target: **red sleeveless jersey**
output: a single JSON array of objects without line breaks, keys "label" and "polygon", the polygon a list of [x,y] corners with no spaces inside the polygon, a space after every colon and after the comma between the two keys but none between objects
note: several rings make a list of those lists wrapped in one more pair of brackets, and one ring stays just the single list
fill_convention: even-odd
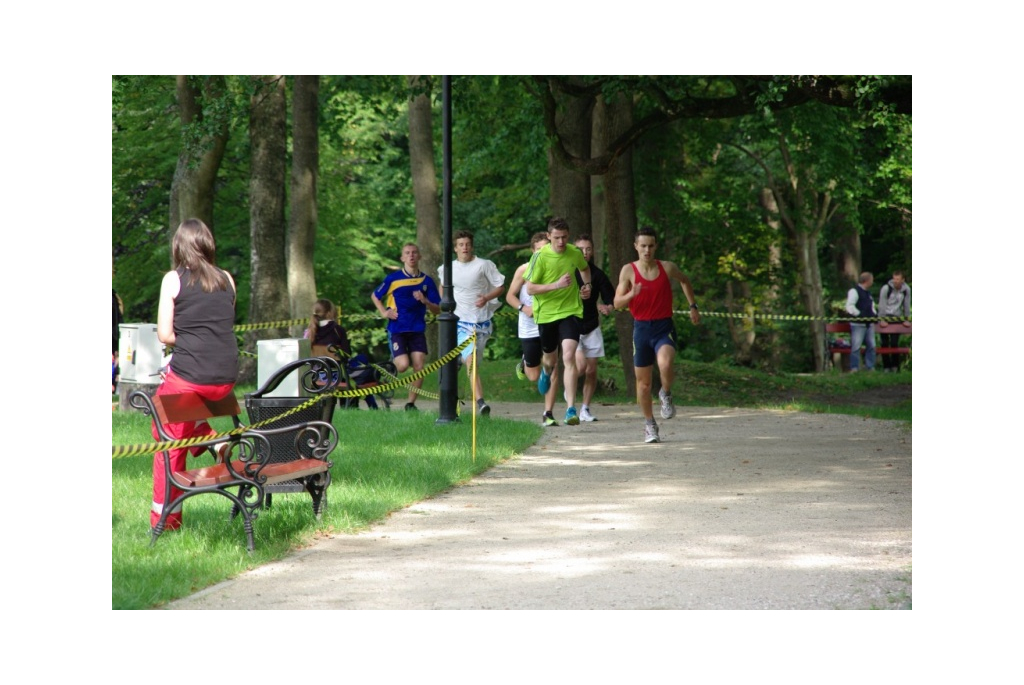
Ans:
[{"label": "red sleeveless jersey", "polygon": [[630,263],[633,269],[635,282],[641,284],[641,290],[629,303],[630,312],[635,320],[645,321],[672,318],[672,298],[671,283],[660,261],[656,260],[658,267],[658,275],[652,280],[643,279],[635,263]]}]

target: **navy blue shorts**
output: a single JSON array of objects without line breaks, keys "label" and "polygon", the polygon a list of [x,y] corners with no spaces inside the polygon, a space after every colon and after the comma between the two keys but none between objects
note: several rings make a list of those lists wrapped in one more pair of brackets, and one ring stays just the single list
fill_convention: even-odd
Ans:
[{"label": "navy blue shorts", "polygon": [[635,367],[643,367],[652,366],[656,360],[657,350],[664,345],[670,345],[674,348],[677,348],[674,322],[672,318],[666,318],[649,321],[634,321],[633,342],[633,359]]},{"label": "navy blue shorts", "polygon": [[412,332],[392,333],[388,333],[389,348],[391,353],[392,359],[405,355],[411,356],[411,352],[421,352],[427,355],[428,349],[425,332]]}]

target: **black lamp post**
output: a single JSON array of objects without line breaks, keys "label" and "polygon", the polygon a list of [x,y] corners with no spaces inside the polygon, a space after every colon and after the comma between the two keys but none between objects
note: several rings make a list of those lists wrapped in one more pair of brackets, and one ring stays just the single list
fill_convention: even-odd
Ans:
[{"label": "black lamp post", "polygon": [[[451,119],[450,76],[442,76],[443,179],[443,196],[442,200],[443,214],[443,241],[442,252],[443,274],[442,299],[440,305],[441,313],[438,317],[439,327],[439,349],[442,356],[448,353],[457,346],[457,324],[458,318],[454,313],[455,307],[452,282],[452,257],[453,251],[451,209]],[[458,357],[440,368],[440,402],[438,424],[459,421],[457,409],[458,395]]]}]

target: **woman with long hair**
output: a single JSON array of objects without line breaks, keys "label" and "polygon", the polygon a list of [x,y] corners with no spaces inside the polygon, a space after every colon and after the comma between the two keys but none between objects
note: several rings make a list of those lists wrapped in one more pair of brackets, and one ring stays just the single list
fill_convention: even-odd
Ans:
[{"label": "woman with long hair", "polygon": [[[157,336],[161,342],[174,348],[168,371],[156,395],[193,393],[210,400],[219,400],[232,391],[238,375],[238,350],[233,328],[235,312],[236,288],[231,275],[216,266],[214,240],[210,229],[200,219],[188,219],[179,225],[172,242],[173,269],[165,274],[161,285],[157,323]],[[156,525],[163,511],[165,488],[165,471],[162,451],[154,456],[153,473],[153,499],[151,511],[151,527]],[[216,434],[207,422],[201,421],[168,424],[163,427],[175,440]],[[168,450],[172,471],[185,470],[185,461],[190,447]],[[182,526],[181,509],[168,515],[165,530],[172,530]],[[154,439],[160,440],[155,424],[152,429]],[[191,448],[194,455],[206,448]],[[172,490],[172,500],[181,491]]]}]

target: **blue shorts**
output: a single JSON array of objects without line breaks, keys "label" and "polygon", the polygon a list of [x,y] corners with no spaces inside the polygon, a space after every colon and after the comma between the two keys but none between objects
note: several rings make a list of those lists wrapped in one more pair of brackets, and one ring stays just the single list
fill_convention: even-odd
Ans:
[{"label": "blue shorts", "polygon": [[655,362],[658,349],[666,344],[676,348],[674,320],[669,318],[649,321],[634,321],[633,342],[633,356],[634,366],[639,367],[652,366]]},{"label": "blue shorts", "polygon": [[388,343],[392,359],[408,354],[411,358],[411,353],[416,352],[428,353],[428,347],[425,332],[414,332],[388,333]]},{"label": "blue shorts", "polygon": [[490,320],[482,323],[464,322],[460,320],[457,324],[457,344],[460,345],[472,335],[475,334],[476,338],[475,344],[470,344],[462,351],[461,356],[464,361],[468,359],[474,354],[474,347],[479,347],[479,356],[482,360],[483,353],[490,336],[493,328]]}]

